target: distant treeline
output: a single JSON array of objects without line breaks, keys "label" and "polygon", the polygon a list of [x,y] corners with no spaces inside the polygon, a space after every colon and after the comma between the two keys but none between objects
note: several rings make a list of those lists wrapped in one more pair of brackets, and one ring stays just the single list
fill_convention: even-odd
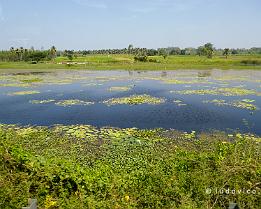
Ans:
[{"label": "distant treeline", "polygon": [[223,49],[217,49],[212,46],[214,44],[208,43],[204,45],[197,48],[186,48],[182,49],[178,47],[173,47],[153,49],[141,48],[136,48],[132,46],[134,45],[129,45],[128,48],[118,49],[111,49],[89,50],[80,50],[76,51],[72,50],[68,50],[58,51],[54,45],[49,50],[36,50],[32,47],[28,49],[21,47],[16,49],[11,46],[10,50],[0,51],[0,61],[11,62],[15,62],[22,61],[36,63],[40,61],[53,61],[58,56],[66,56],[70,60],[78,56],[83,56],[101,54],[107,55],[116,54],[127,54],[134,55],[136,59],[142,61],[149,56],[162,56],[165,58],[169,55],[193,55],[206,56],[211,59],[214,54],[218,56],[223,55],[227,57],[229,54],[236,55],[261,54],[261,48],[256,47],[248,49],[231,49],[227,48]]},{"label": "distant treeline", "polygon": [[[168,55],[202,55],[202,48],[206,45],[195,48],[191,48],[193,47],[187,48],[172,47],[155,49],[139,48],[134,48],[114,49],[110,49],[90,50],[85,50],[79,51],[77,52],[84,55],[93,54],[131,54],[135,55],[140,54],[145,54],[148,56],[153,56],[161,54],[164,50]],[[249,49],[241,48],[233,49],[229,49],[229,53],[234,55],[241,54],[241,55],[246,54],[261,54],[261,47],[254,47]],[[225,51],[225,49],[219,49],[213,48],[213,51],[215,55],[223,55]]]},{"label": "distant treeline", "polygon": [[16,48],[16,49],[12,47],[7,51],[0,51],[0,61],[11,62],[15,62],[22,61],[36,63],[40,61],[49,61],[54,60],[57,55],[57,52],[55,47],[54,46],[47,50],[35,50],[33,47],[29,49],[23,48],[24,47]]}]

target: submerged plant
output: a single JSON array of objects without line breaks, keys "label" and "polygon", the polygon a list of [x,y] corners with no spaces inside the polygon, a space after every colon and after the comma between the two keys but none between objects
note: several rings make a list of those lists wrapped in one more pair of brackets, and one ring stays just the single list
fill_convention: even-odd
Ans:
[{"label": "submerged plant", "polygon": [[161,98],[153,97],[149,95],[144,94],[142,95],[133,95],[128,97],[114,98],[107,100],[103,101],[103,103],[109,106],[113,105],[122,104],[132,105],[145,104],[154,104],[152,105],[160,104],[165,102],[165,99]]}]

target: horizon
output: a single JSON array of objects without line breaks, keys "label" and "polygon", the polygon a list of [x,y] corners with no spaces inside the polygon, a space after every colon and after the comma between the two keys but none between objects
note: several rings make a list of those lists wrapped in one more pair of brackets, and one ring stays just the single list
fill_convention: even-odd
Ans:
[{"label": "horizon", "polygon": [[153,0],[149,1],[145,0],[139,1],[135,0],[122,3],[118,0],[74,0],[60,1],[62,0],[36,2],[32,0],[23,1],[13,0],[9,1],[5,0],[0,0],[0,42],[1,50],[7,50],[11,47],[20,47],[29,48],[32,46],[36,49],[48,49],[53,45],[60,50],[70,49],[75,50],[91,50],[127,48],[130,43],[135,47],[140,48],[149,48],[153,49],[170,47],[191,48],[196,48],[208,42],[213,43],[215,48],[244,48],[248,49],[261,46],[261,28],[257,27],[261,18],[259,10],[261,3],[259,0],[241,1],[232,0],[228,2],[224,0],[217,1],[209,0],[199,0],[195,1],[189,0],[185,2],[180,0]]},{"label": "horizon", "polygon": [[[56,48],[56,46],[52,45],[52,46],[45,48],[44,47],[40,48],[36,48],[33,46],[26,48],[22,46],[15,47],[11,46],[9,48],[5,49],[0,49],[0,51],[8,51],[13,47],[14,49],[18,49],[21,47],[22,47],[29,50],[32,48],[36,51],[44,51],[49,50],[54,46],[57,51],[65,51],[67,50],[76,52],[87,51],[91,51],[108,50],[119,50],[128,49],[128,45],[127,47],[119,48],[108,48],[90,49],[71,49],[67,48],[63,49]],[[133,46],[134,49],[137,48],[151,50],[168,49],[174,48],[178,48],[182,50],[187,49],[197,49],[202,46],[204,46],[204,43],[203,45],[195,47],[187,47],[183,48],[178,46],[172,46],[155,48],[137,47]],[[247,50],[256,49],[254,48],[260,49],[261,47],[255,46],[247,48],[229,48],[227,49],[234,50]],[[219,50],[223,50],[226,48],[218,48],[212,43],[210,44],[213,44],[213,49],[217,51]]]}]

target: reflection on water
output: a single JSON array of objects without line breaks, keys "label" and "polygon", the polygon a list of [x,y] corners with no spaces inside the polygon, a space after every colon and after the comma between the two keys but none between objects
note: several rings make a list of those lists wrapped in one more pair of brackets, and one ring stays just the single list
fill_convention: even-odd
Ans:
[{"label": "reflection on water", "polygon": [[0,123],[30,125],[77,124],[88,124],[100,127],[105,126],[122,127],[153,128],[157,127],[177,129],[185,131],[219,129],[219,130],[238,129],[243,132],[249,132],[261,134],[261,114],[259,109],[261,105],[261,90],[260,86],[261,72],[253,70],[187,70],[165,71],[70,71],[30,72],[21,72],[17,70],[17,72],[0,72]]}]

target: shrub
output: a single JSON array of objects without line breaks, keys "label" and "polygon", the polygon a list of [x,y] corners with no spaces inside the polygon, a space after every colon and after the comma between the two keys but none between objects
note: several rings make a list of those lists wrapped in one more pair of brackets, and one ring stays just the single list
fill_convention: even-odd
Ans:
[{"label": "shrub", "polygon": [[261,65],[261,60],[242,60],[241,63],[247,65]]},{"label": "shrub", "polygon": [[135,56],[134,59],[134,61],[147,62],[148,61],[148,57],[146,56]]}]

